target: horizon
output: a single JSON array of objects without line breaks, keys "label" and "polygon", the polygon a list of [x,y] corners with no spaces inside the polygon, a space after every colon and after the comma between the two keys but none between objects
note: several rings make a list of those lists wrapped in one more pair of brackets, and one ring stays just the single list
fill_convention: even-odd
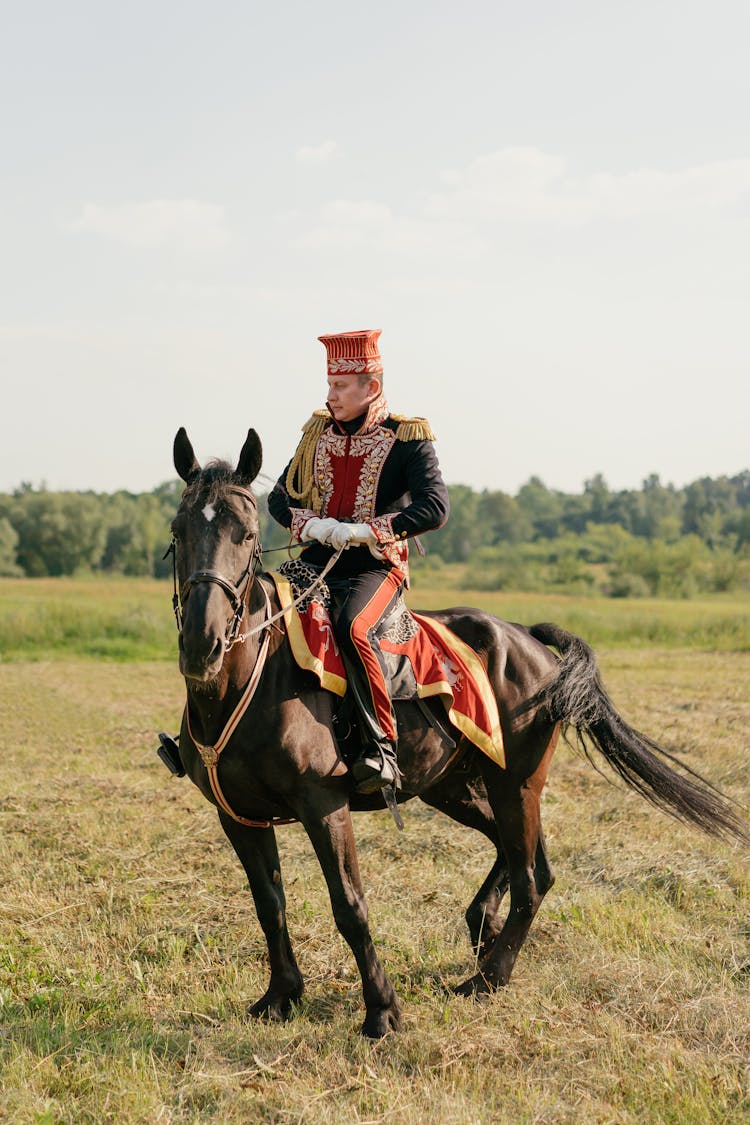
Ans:
[{"label": "horizon", "polygon": [[[616,487],[603,474],[594,472],[576,489],[562,489],[534,473],[511,492],[500,488],[495,489],[485,486],[475,487],[463,481],[445,481],[448,488],[468,487],[475,492],[502,492],[515,499],[524,486],[538,480],[550,491],[566,495],[583,495],[589,482],[601,476],[608,491],[613,494],[624,492],[641,492],[652,477],[657,477],[660,487],[680,492],[697,482],[704,480],[734,480],[750,473],[750,464],[735,472],[716,474],[702,474],[681,483],[664,480],[658,474],[650,473],[643,474],[638,485]],[[176,474],[158,482],[151,488],[136,490],[129,488],[97,489],[92,487],[76,488],[51,488],[43,481],[21,481],[11,489],[0,489],[0,495],[14,495],[26,490],[36,492],[63,493],[92,493],[104,496],[124,492],[134,495],[149,494],[175,483],[184,484]],[[259,486],[253,490],[260,496],[266,496],[276,481],[267,476],[262,469],[253,483]]]}]

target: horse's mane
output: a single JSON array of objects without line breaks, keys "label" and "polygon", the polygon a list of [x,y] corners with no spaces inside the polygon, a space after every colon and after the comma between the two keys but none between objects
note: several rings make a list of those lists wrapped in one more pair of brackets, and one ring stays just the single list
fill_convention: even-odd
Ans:
[{"label": "horse's mane", "polygon": [[212,459],[206,463],[197,476],[190,483],[183,493],[183,501],[190,503],[193,498],[200,498],[202,503],[216,504],[221,497],[222,490],[228,485],[237,484],[236,471],[230,463],[220,459]]}]

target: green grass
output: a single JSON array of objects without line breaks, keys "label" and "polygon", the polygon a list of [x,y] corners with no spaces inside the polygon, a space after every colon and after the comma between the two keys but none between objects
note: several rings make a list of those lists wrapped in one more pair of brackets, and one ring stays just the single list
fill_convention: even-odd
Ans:
[{"label": "green grass", "polygon": [[78,656],[119,661],[161,659],[172,659],[175,651],[176,629],[171,603],[171,583],[144,579],[0,579],[0,661],[43,660]]},{"label": "green grass", "polygon": [[[474,969],[462,913],[492,859],[483,839],[414,802],[405,807],[406,832],[398,834],[386,814],[361,814],[354,823],[376,946],[403,1003],[404,1030],[376,1045],[360,1040],[361,995],[353,960],[333,924],[326,888],[309,843],[298,824],[278,829],[290,928],[307,989],[294,1019],[281,1027],[256,1024],[245,1013],[267,984],[264,942],[241,870],[210,807],[188,781],[171,779],[154,755],[154,731],[174,729],[184,698],[174,659],[116,661],[66,654],[31,662],[23,645],[18,659],[0,664],[0,741],[5,781],[0,797],[0,1120],[16,1123],[238,1125],[254,1122],[391,1123],[658,1123],[727,1125],[750,1120],[750,868],[742,850],[694,834],[606,781],[563,745],[556,754],[544,796],[544,822],[557,881],[542,905],[509,986],[482,1004],[455,997],[449,989]],[[750,653],[635,644],[600,648],[604,678],[621,713],[747,806]],[[175,653],[167,586],[155,584],[65,583],[65,601],[83,615],[87,594],[114,621],[122,606],[153,605],[165,614],[165,645]],[[44,616],[46,599],[58,600],[58,583],[2,584],[4,621],[9,590],[24,588],[28,612]],[[515,609],[544,608],[544,600],[516,598]],[[526,621],[556,614],[513,612]]]},{"label": "green grass", "polygon": [[[171,583],[165,581],[112,579],[0,579],[0,661],[11,661],[87,657],[117,661],[174,659],[176,639]],[[460,590],[442,585],[429,587],[425,574],[408,594],[408,602],[415,610],[468,604],[481,607],[504,619],[527,623],[553,621],[585,638],[593,646],[639,647],[645,644],[663,647],[698,647],[711,650],[750,651],[750,596],[721,595],[686,601],[659,599],[610,599],[581,596],[494,593]]]},{"label": "green grass", "polygon": [[594,646],[628,646],[657,645],[661,647],[700,647],[713,650],[750,651],[750,595],[715,595],[688,600],[631,598],[615,599],[577,595],[547,595],[431,588],[421,583],[408,597],[413,609],[442,608],[457,604],[478,606],[503,619],[528,624],[544,621],[553,621],[581,636]]}]

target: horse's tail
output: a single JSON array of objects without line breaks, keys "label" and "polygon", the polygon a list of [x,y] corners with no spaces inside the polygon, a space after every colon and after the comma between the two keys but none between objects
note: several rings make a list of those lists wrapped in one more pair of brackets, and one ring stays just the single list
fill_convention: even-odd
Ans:
[{"label": "horse's tail", "polygon": [[[554,624],[542,623],[527,628],[532,637],[559,650],[562,658],[556,676],[540,695],[553,719],[576,729],[580,748],[595,768],[599,768],[591,754],[591,745],[598,750],[627,785],[653,804],[678,819],[692,824],[708,834],[719,837],[733,837],[750,844],[750,832],[719,790],[699,774],[649,738],[627,724],[615,708],[602,682],[594,653],[582,639]],[[679,766],[682,772],[678,772],[667,764],[667,760]]]}]

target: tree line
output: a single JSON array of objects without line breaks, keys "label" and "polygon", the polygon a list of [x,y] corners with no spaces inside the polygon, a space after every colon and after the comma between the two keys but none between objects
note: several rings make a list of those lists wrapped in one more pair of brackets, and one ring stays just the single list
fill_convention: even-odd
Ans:
[{"label": "tree line", "polygon": [[[437,571],[450,564],[460,564],[461,583],[475,589],[551,590],[604,593],[613,596],[688,596],[702,592],[750,589],[750,469],[731,477],[701,478],[679,489],[651,474],[639,489],[612,491],[601,474],[587,480],[581,493],[567,493],[549,488],[534,476],[514,494],[450,485],[451,515],[446,526],[426,537],[427,556],[416,560],[416,568]],[[175,479],[147,493],[61,492],[24,483],[12,493],[0,494],[0,575],[34,577],[100,573],[160,577],[172,572],[163,555],[169,543],[169,524],[176,510],[183,485]],[[286,532],[272,522],[260,497],[261,535],[265,548],[280,548],[286,541]]]}]

